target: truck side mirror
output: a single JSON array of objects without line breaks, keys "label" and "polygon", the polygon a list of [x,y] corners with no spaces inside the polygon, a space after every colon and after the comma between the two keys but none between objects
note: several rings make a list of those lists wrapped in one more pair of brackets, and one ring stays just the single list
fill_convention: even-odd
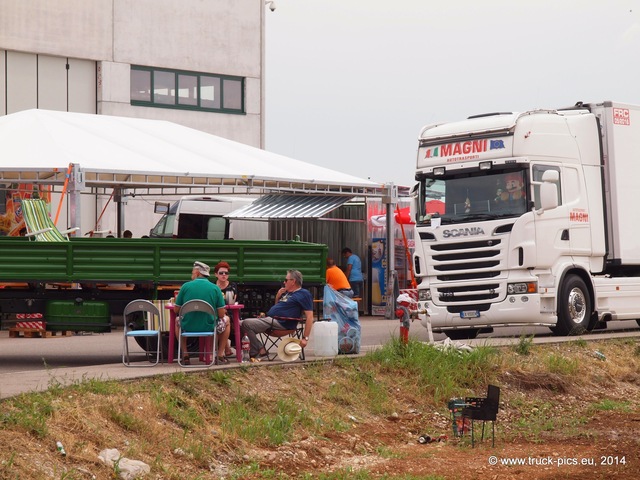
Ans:
[{"label": "truck side mirror", "polygon": [[159,214],[166,214],[169,210],[170,205],[169,203],[161,202],[156,201],[154,205],[154,213]]},{"label": "truck side mirror", "polygon": [[559,172],[555,170],[546,170],[542,176],[542,183],[540,186],[540,195],[541,209],[536,212],[536,213],[540,214],[547,210],[551,210],[557,208],[559,203],[557,184],[559,180]]}]

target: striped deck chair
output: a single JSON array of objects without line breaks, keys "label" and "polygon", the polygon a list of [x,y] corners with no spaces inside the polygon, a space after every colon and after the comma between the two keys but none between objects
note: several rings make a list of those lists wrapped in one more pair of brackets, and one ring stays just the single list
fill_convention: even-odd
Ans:
[{"label": "striped deck chair", "polygon": [[32,238],[37,241],[56,242],[69,240],[68,233],[79,230],[79,228],[73,228],[63,231],[58,230],[50,217],[48,212],[46,203],[40,199],[23,199],[22,206],[23,216],[27,230],[26,237]]}]

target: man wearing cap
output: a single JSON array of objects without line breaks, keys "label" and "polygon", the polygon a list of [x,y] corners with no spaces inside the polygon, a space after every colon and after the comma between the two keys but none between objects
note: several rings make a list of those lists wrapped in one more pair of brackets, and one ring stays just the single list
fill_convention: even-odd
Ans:
[{"label": "man wearing cap", "polygon": [[284,282],[284,286],[278,290],[275,300],[275,304],[270,308],[265,317],[244,319],[241,324],[243,330],[250,340],[250,355],[252,359],[266,355],[266,350],[256,334],[265,332],[270,329],[281,330],[295,330],[299,322],[304,319],[305,325],[302,339],[300,341],[300,345],[303,349],[307,345],[313,324],[313,298],[308,290],[302,288],[303,280],[302,273],[297,270],[288,270]]},{"label": "man wearing cap", "polygon": [[[210,271],[210,267],[204,263],[196,261],[193,265],[190,281],[182,285],[176,298],[174,309],[175,313],[178,314],[182,305],[191,300],[202,300],[210,304],[217,312],[218,319],[225,315],[225,302],[221,289],[209,280]],[[187,331],[206,331],[213,330],[214,324],[216,319],[206,312],[189,312],[185,317],[180,319],[180,328],[184,328]],[[182,342],[181,349],[184,353],[183,363],[189,364],[189,357],[185,337],[180,337],[180,332],[177,328],[176,333],[177,338]]]}]

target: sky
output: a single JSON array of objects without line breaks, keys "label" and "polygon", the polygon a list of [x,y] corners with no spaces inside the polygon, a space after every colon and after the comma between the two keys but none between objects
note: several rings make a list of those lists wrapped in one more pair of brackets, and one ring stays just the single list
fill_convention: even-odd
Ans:
[{"label": "sky", "polygon": [[418,134],[424,125],[464,119],[471,115],[498,111],[521,112],[539,108],[560,108],[584,102],[609,100],[640,105],[640,0],[275,0],[276,11],[266,10],[266,150],[381,183],[413,186]]}]

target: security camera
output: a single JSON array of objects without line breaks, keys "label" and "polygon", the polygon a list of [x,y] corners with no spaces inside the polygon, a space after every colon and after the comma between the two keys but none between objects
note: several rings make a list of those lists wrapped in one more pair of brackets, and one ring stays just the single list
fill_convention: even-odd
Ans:
[{"label": "security camera", "polygon": [[276,10],[276,5],[274,1],[267,1],[266,3],[269,7],[270,11],[272,11],[272,12]]}]

